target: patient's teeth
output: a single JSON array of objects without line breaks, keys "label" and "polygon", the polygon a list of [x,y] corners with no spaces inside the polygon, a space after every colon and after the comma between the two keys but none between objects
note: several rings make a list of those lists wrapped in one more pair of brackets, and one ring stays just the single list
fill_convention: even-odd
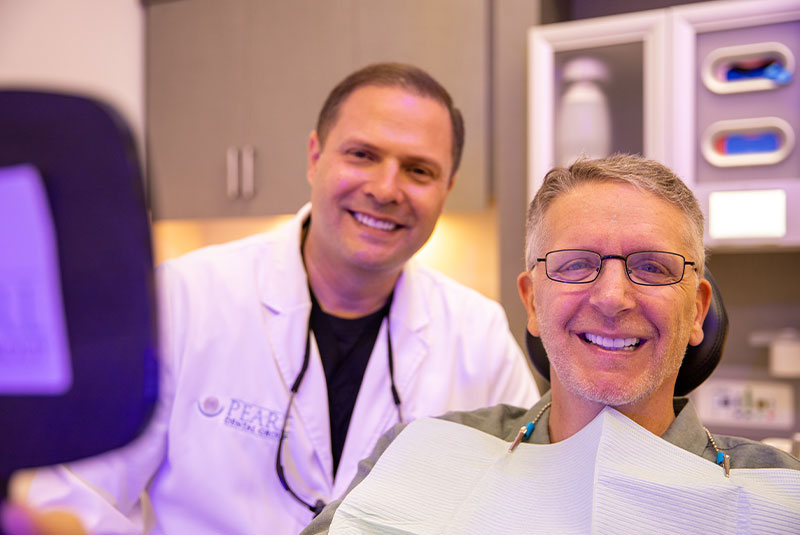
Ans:
[{"label": "patient's teeth", "polygon": [[610,350],[625,350],[627,351],[632,350],[639,344],[640,340],[637,338],[614,338],[604,337],[590,333],[585,333],[584,338],[591,343]]}]

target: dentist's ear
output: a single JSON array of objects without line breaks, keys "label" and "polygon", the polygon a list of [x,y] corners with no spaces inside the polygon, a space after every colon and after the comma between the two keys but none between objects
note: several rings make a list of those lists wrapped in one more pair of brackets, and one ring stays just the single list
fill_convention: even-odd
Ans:
[{"label": "dentist's ear", "polygon": [[518,276],[517,281],[518,290],[522,302],[526,309],[528,318],[527,321],[527,330],[534,336],[540,336],[539,328],[536,313],[534,302],[533,277],[532,272],[528,271],[524,271]]},{"label": "dentist's ear", "polygon": [[456,172],[449,178],[448,187],[447,186],[448,193],[451,191],[455,183],[458,176],[458,172]]},{"label": "dentist's ear", "polygon": [[310,132],[307,149],[307,180],[311,185],[316,174],[316,166],[322,150],[321,144],[316,130]]}]

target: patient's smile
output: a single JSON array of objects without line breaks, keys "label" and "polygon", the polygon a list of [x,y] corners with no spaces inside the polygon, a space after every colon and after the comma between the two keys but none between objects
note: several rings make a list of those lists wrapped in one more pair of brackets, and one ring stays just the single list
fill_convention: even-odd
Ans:
[{"label": "patient's smile", "polygon": [[583,340],[591,344],[596,345],[608,350],[616,350],[631,351],[637,348],[641,344],[641,340],[638,338],[612,338],[590,333],[583,333]]}]

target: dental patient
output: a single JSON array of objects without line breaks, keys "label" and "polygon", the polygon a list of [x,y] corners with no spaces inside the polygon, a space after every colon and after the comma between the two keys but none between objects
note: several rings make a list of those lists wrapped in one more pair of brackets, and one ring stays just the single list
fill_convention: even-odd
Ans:
[{"label": "dental patient", "polygon": [[733,533],[796,533],[800,522],[800,460],[770,446],[742,438],[712,434],[703,426],[690,399],[675,396],[675,386],[687,346],[700,344],[704,337],[703,324],[712,296],[712,287],[705,278],[704,219],[696,198],[677,176],[662,164],[633,155],[620,154],[597,160],[579,160],[570,167],[551,169],[528,208],[525,270],[518,278],[518,289],[528,315],[527,330],[540,339],[549,358],[551,389],[534,407],[521,408],[504,405],[421,420],[383,435],[372,455],[362,463],[346,497],[329,505],[302,533],[332,533]]}]

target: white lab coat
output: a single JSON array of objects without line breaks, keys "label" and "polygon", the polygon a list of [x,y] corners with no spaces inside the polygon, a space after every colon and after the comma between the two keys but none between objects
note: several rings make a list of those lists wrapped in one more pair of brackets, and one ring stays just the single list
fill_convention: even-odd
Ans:
[{"label": "white lab coat", "polygon": [[[313,514],[283,490],[275,470],[276,450],[290,391],[302,364],[311,304],[299,244],[302,223],[311,209],[307,204],[290,223],[272,232],[193,252],[159,266],[158,277],[162,326],[162,387],[160,407],[144,435],[123,449],[66,466],[38,471],[31,484],[28,500],[33,505],[63,505],[77,510],[89,530],[99,533],[238,534],[296,534],[311,520]],[[390,316],[396,382],[405,420],[501,403],[531,406],[539,396],[521,350],[512,338],[502,307],[482,295],[412,261],[406,266],[397,284]],[[290,415],[281,459],[291,488],[310,504],[321,497],[326,503],[345,492],[361,459],[369,455],[378,438],[399,420],[390,390],[384,321],[367,367],[353,413],[337,476],[333,478],[325,375],[313,336],[310,363]]]}]

